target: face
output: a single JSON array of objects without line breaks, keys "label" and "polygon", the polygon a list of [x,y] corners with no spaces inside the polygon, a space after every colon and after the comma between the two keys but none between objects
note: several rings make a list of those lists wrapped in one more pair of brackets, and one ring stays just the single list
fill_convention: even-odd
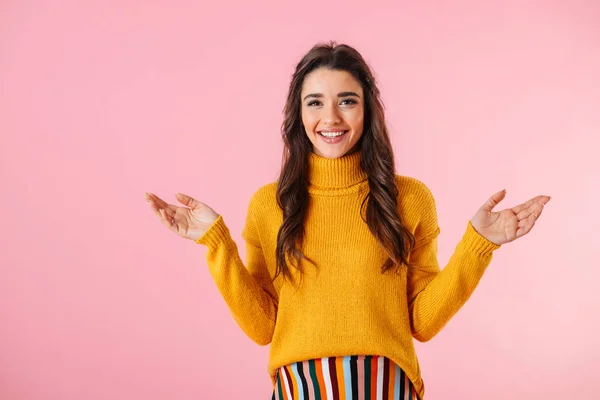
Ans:
[{"label": "face", "polygon": [[301,92],[301,111],[304,128],[307,135],[313,146],[313,153],[328,158],[338,158],[357,150],[357,144],[363,132],[364,112],[364,98],[361,84],[349,72],[322,68],[318,68],[305,77]]}]

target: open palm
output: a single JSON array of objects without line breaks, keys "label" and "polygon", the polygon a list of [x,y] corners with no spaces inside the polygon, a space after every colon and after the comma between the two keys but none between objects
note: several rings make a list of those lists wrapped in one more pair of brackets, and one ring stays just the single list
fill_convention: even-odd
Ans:
[{"label": "open palm", "polygon": [[497,212],[492,211],[497,204],[504,199],[507,192],[503,190],[493,195],[476,213],[471,220],[471,223],[477,232],[491,242],[500,245],[513,241],[525,235],[532,229],[543,210],[544,206],[551,198],[550,196],[540,195],[535,197],[520,205]]},{"label": "open palm", "polygon": [[199,239],[218,218],[219,214],[207,205],[191,197],[181,193],[176,193],[176,199],[186,207],[169,204],[154,194],[146,192],[145,197],[155,214],[168,229],[173,232],[186,239],[195,240]]}]

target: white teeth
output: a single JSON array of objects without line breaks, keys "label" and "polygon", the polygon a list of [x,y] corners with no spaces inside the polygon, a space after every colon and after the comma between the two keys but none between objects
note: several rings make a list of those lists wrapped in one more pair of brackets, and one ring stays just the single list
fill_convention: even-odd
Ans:
[{"label": "white teeth", "polygon": [[322,135],[326,137],[335,137],[340,136],[345,133],[345,131],[331,132],[323,132],[322,130],[321,135]]}]

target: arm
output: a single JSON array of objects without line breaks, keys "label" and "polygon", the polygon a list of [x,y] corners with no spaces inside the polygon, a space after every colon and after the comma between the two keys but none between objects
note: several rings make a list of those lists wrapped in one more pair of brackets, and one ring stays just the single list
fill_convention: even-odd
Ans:
[{"label": "arm", "polygon": [[449,321],[466,302],[473,292],[492,259],[492,252],[500,247],[478,234],[469,221],[466,231],[457,246],[447,265],[441,271],[437,260],[438,238],[440,230],[438,226],[435,202],[429,189],[425,188],[422,199],[424,215],[417,230],[417,242],[410,256],[410,262],[415,265],[417,269],[409,269],[407,287],[410,320],[413,337],[422,342],[428,341],[436,335]]},{"label": "arm", "polygon": [[277,296],[271,281],[257,234],[251,203],[249,208],[243,233],[246,244],[246,266],[241,262],[236,244],[232,239],[221,215],[196,243],[208,246],[207,263],[211,274],[234,319],[243,331],[254,341],[260,345],[266,345],[271,342],[277,313]]}]

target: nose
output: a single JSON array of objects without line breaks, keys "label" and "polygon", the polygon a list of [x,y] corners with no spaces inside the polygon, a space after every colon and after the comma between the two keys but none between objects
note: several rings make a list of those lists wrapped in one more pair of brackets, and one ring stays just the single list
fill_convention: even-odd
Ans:
[{"label": "nose", "polygon": [[323,120],[324,124],[329,125],[329,126],[337,124],[341,121],[337,108],[335,104],[333,104],[328,107],[324,107],[323,116]]}]

